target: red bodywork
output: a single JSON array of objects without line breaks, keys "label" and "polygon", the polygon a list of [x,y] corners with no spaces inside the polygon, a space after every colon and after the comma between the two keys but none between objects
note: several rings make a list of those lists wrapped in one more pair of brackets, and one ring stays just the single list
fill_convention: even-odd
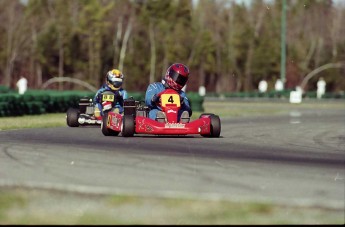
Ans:
[{"label": "red bodywork", "polygon": [[[108,128],[114,131],[121,132],[122,124],[122,115],[118,113],[110,111],[108,112],[107,127]],[[105,101],[101,104],[103,105],[103,109],[107,108],[105,107],[111,108],[112,106],[112,102],[110,101]]]},{"label": "red bodywork", "polygon": [[122,115],[118,113],[113,112],[109,112],[108,114],[107,127],[108,128],[114,131],[121,132],[122,126]]},{"label": "red bodywork", "polygon": [[140,134],[170,135],[176,135],[199,134],[203,134],[205,135],[210,134],[210,127],[211,121],[208,115],[203,115],[198,119],[188,123],[181,123],[177,121],[178,117],[178,112],[181,106],[180,100],[180,96],[175,90],[167,89],[159,94],[160,100],[160,105],[163,111],[166,115],[166,123],[156,121],[147,117],[140,116],[136,116],[135,121],[135,133]]},{"label": "red bodywork", "polygon": [[158,122],[149,118],[145,117],[137,116],[135,122],[136,120],[135,129],[135,133],[140,134],[145,134],[168,135],[176,135],[199,134],[210,134],[210,119],[206,115],[198,119],[188,123],[166,123]]}]

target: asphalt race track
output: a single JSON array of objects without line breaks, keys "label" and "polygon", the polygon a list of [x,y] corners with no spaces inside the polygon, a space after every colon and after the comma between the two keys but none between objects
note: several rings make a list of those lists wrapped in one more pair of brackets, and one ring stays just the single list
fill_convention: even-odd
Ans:
[{"label": "asphalt race track", "polygon": [[235,201],[255,201],[340,208],[344,210],[345,178],[345,111],[336,110],[324,111],[299,111],[277,116],[222,118],[221,138],[206,138],[199,136],[177,136],[173,137],[137,135],[131,138],[103,136],[100,129],[96,127],[24,129],[18,130],[0,131],[0,186],[23,186],[69,190],[90,193],[117,193],[176,197],[186,197],[212,199],[227,199]]}]

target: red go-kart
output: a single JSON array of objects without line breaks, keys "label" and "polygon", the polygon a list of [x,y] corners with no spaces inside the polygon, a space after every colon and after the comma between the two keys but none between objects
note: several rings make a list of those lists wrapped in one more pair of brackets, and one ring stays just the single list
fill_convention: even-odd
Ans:
[{"label": "red go-kart", "polygon": [[178,121],[178,112],[181,107],[180,95],[174,89],[167,89],[160,93],[160,105],[166,117],[165,122],[161,122],[149,118],[148,115],[150,109],[146,106],[140,105],[138,101],[128,99],[124,101],[124,114],[122,120],[122,136],[126,137],[130,137],[136,134],[170,135],[181,135],[198,134],[205,137],[219,137],[221,130],[221,124],[219,116],[211,113],[202,113],[198,119],[184,123]]}]

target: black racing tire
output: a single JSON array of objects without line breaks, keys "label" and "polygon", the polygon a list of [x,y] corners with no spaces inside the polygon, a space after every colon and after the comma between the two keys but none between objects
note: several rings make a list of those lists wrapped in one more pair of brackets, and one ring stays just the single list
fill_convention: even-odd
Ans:
[{"label": "black racing tire", "polygon": [[78,109],[71,107],[67,110],[66,115],[66,122],[69,127],[79,127],[79,124],[78,120],[79,116],[80,112],[79,114],[79,109]]},{"label": "black racing tire", "polygon": [[123,124],[122,133],[123,137],[132,137],[134,135],[135,131],[135,119],[133,115],[124,115],[123,118]]},{"label": "black racing tire", "polygon": [[101,130],[104,136],[118,136],[118,135],[120,132],[115,131],[111,129],[107,128],[108,118],[108,112],[105,112],[103,116],[102,115]]},{"label": "black racing tire", "polygon": [[211,135],[209,136],[214,137],[220,137],[221,129],[221,123],[220,119],[218,115],[212,115],[210,116],[211,120]]},{"label": "black racing tire", "polygon": [[208,134],[201,134],[201,136],[206,137],[220,137],[221,129],[221,122],[219,116],[214,114],[206,113],[202,113],[204,114],[201,114],[199,118],[200,118],[204,115],[210,115],[209,117],[211,121],[210,129],[210,133]]}]

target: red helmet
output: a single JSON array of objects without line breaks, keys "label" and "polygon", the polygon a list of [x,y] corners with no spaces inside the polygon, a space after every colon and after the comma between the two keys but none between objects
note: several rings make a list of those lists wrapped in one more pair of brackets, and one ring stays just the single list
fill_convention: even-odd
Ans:
[{"label": "red helmet", "polygon": [[174,63],[168,68],[166,73],[164,79],[170,88],[171,88],[178,91],[182,89],[185,85],[188,80],[189,74],[190,74],[189,71],[188,67],[183,64],[179,63]]}]

